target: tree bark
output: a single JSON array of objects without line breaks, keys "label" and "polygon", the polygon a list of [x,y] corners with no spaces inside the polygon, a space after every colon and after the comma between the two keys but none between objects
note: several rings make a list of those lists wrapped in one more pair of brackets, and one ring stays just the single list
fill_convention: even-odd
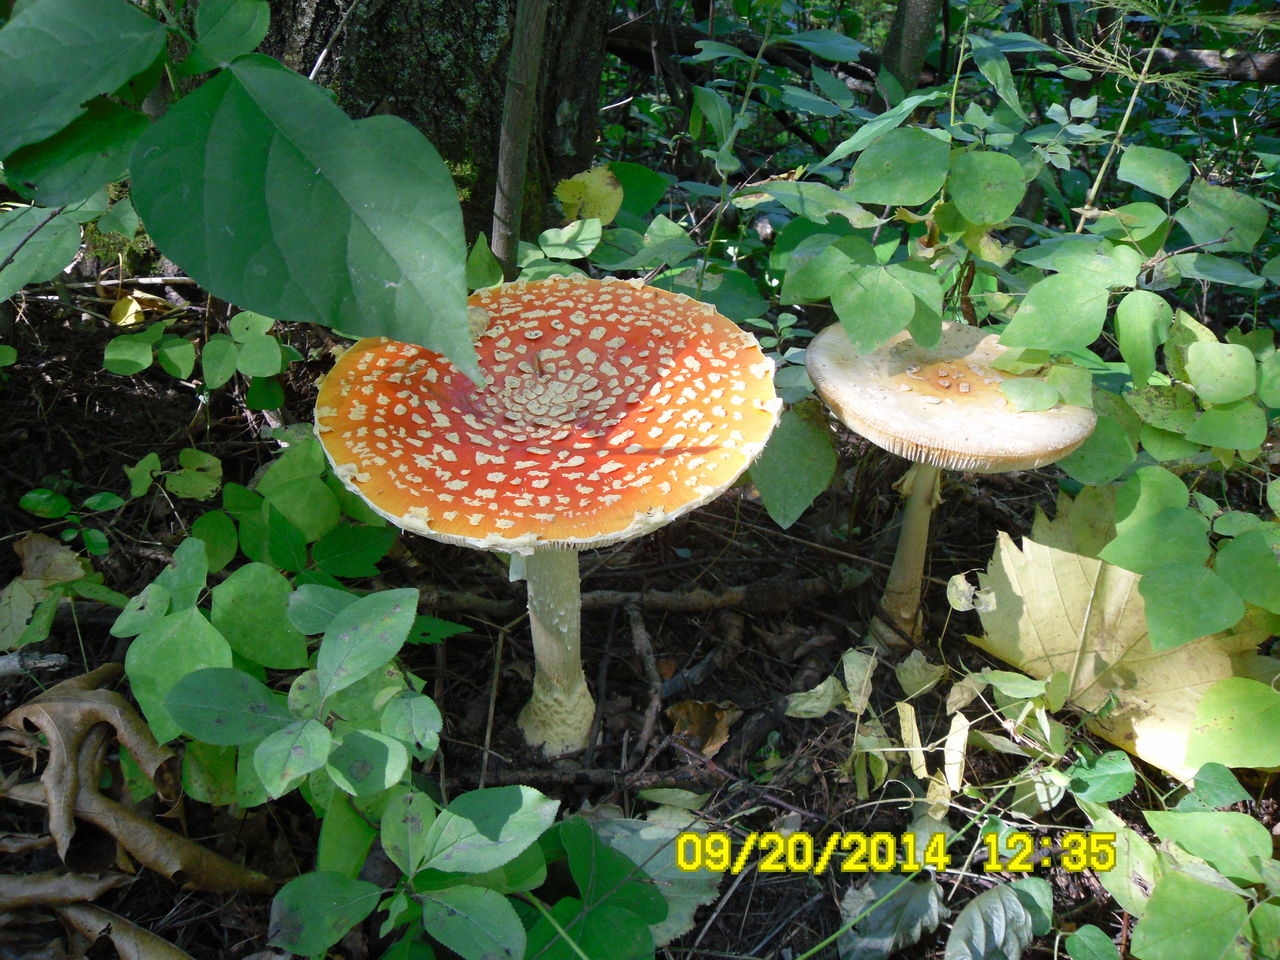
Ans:
[{"label": "tree bark", "polygon": [[[335,90],[340,105],[355,118],[384,113],[401,116],[422,131],[446,160],[457,184],[469,237],[489,229],[493,210],[502,109],[515,19],[515,0],[473,0],[465,4],[447,0],[271,0],[273,27],[264,48],[307,75],[350,5],[356,4],[315,80]],[[591,166],[598,129],[598,87],[603,63],[607,0],[552,0],[547,18],[542,71],[536,95],[524,211],[525,235],[535,235],[548,221],[550,197],[556,181]]]},{"label": "tree bark", "polygon": [[917,86],[928,49],[938,24],[938,17],[941,0],[899,0],[883,51],[883,65],[901,85],[904,92],[909,93]]}]

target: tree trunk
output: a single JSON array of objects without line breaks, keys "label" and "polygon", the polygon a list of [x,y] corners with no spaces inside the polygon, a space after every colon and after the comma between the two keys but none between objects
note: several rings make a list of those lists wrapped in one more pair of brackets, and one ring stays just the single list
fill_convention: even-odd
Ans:
[{"label": "tree trunk", "polygon": [[[514,0],[357,0],[336,41],[329,45],[341,18],[354,0],[271,0],[273,27],[264,48],[300,72],[308,75],[324,47],[331,45],[317,80],[335,90],[340,105],[355,118],[390,112],[420,128],[445,159],[458,187],[469,237],[489,229],[493,211],[499,137],[515,7]],[[607,0],[553,0],[548,15],[529,157],[524,223],[527,238],[548,224],[550,197],[556,181],[587,168],[593,160],[598,129],[598,89],[604,54]]]},{"label": "tree trunk", "polygon": [[909,93],[918,85],[926,54],[938,24],[938,17],[941,0],[899,0],[883,50],[883,66],[901,85],[904,92]]}]

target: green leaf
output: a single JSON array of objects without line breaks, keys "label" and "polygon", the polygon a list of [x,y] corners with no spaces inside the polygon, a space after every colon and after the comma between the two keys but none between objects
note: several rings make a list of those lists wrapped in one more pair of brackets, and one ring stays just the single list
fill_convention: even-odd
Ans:
[{"label": "green leaf", "polygon": [[1088,277],[1103,287],[1133,287],[1144,262],[1143,254],[1130,246],[1113,243],[1100,237],[1074,234],[1046,239],[1033,247],[1017,252],[1016,259],[1044,269]]},{"label": "green leaf", "polygon": [[525,955],[526,933],[517,913],[506,897],[492,890],[464,885],[420,893],[416,897],[422,905],[422,920],[430,936],[466,960],[518,960]]},{"label": "green leaf", "polygon": [[916,301],[910,289],[885,268],[877,266],[854,267],[847,276],[846,281],[831,294],[831,302],[854,349],[860,353],[870,352],[905,328],[915,315]]},{"label": "green leaf", "polygon": [[1236,260],[1204,253],[1185,253],[1172,255],[1169,262],[1181,275],[1185,279],[1196,279],[1245,287],[1251,289],[1260,289],[1264,284],[1263,279],[1252,273]]},{"label": "green leaf", "polygon": [[6,65],[0,76],[0,103],[11,105],[0,117],[0,158],[5,158],[21,146],[42,141],[60,131],[85,111],[84,103],[101,94],[110,94],[147,67],[163,52],[166,28],[125,0],[43,0],[22,5],[0,32],[0,62]]},{"label": "green leaf", "polygon": [[1121,180],[1135,185],[1148,192],[1166,199],[1170,198],[1190,178],[1190,167],[1179,155],[1167,150],[1136,145],[1127,147],[1121,156],[1116,175]]},{"label": "green leaf", "polygon": [[1211,446],[1230,449],[1249,450],[1261,446],[1265,439],[1267,430],[1265,412],[1251,397],[1231,403],[1214,406],[1204,411],[1196,421],[1186,432],[1186,439]]},{"label": "green leaf", "polygon": [[204,668],[188,673],[172,687],[165,699],[165,708],[183,733],[205,743],[226,746],[254,743],[291,723],[294,719],[279,696],[249,674],[233,668]]},{"label": "green leaf", "polygon": [[1070,960],[1120,960],[1119,952],[1110,937],[1097,927],[1090,924],[1084,924],[1068,935],[1065,941],[1065,947]]},{"label": "green leaf", "polygon": [[205,344],[201,351],[201,368],[206,387],[211,390],[223,385],[236,373],[239,348],[232,338],[224,334],[214,334]]},{"label": "green leaf", "polygon": [[1250,859],[1269,860],[1272,855],[1272,841],[1270,831],[1251,815],[1235,812],[1189,811],[1144,811],[1143,815],[1151,828],[1161,840],[1175,842],[1192,854],[1201,858],[1227,877],[1246,884],[1262,883],[1264,879]]},{"label": "green leaf", "polygon": [[[1138,585],[1145,604],[1151,646],[1157,651],[1169,649],[1230,628],[1245,615],[1245,605],[1238,595],[1213,571],[1197,563],[1176,562],[1160,566],[1144,575]],[[1187,604],[1187,597],[1197,598],[1194,604]]]},{"label": "green leaf", "polygon": [[239,55],[252,52],[265,37],[269,27],[270,12],[267,0],[201,0],[196,12],[194,24],[198,43],[188,59],[181,65],[185,73],[197,73],[223,66]]},{"label": "green leaf", "polygon": [[[265,515],[266,554],[270,564],[284,571],[296,572],[306,568],[306,543],[303,534],[272,504],[266,503],[263,508]],[[241,538],[243,544],[246,540],[243,522],[241,528]]]},{"label": "green leaf", "polygon": [[750,475],[771,518],[783,529],[789,528],[830,484],[836,465],[836,457],[829,430],[815,405],[803,409],[794,409],[784,412],[766,447],[750,468]]},{"label": "green leaf", "polygon": [[1107,289],[1093,277],[1085,274],[1063,272],[1044,277],[1031,286],[1009,325],[1001,335],[1000,342],[1005,347],[1029,347],[1058,352],[1082,349],[1096,341],[1101,334],[1107,311]]},{"label": "green leaf", "polygon": [[64,496],[46,488],[37,488],[23,495],[19,501],[19,506],[24,510],[42,518],[58,519],[70,512],[73,504]]},{"label": "green leaf", "polygon": [[108,344],[104,351],[103,367],[109,372],[124,376],[133,375],[146,369],[151,365],[153,358],[153,338],[145,334],[115,336]]},{"label": "green leaf", "polygon": [[125,668],[132,691],[158,741],[164,743],[178,735],[182,729],[166,709],[165,701],[173,687],[191,672],[208,667],[231,667],[232,652],[226,641],[193,606],[152,621],[131,643],[125,656]]},{"label": "green leaf", "polygon": [[282,514],[302,535],[306,542],[316,541],[337,528],[341,515],[337,499],[319,477],[300,477],[267,489],[259,488],[268,503]]},{"label": "green leaf", "polygon": [[236,367],[239,372],[250,377],[271,377],[281,372],[285,365],[279,341],[273,336],[261,334],[246,337],[240,341],[236,355]]},{"label": "green leaf", "polygon": [[946,98],[945,92],[935,91],[930,93],[916,94],[908,97],[892,108],[878,115],[859,128],[852,136],[841,143],[814,167],[821,167],[830,165],[867,147],[889,131],[898,127],[918,108],[941,102]]},{"label": "green leaf", "polygon": [[1162,297],[1146,289],[1127,292],[1117,305],[1115,312],[1115,325],[1120,352],[1129,367],[1133,383],[1139,387],[1146,384],[1156,369],[1155,348],[1166,339],[1172,320],[1172,308]]},{"label": "green leaf", "polygon": [[1082,760],[1069,767],[1066,772],[1071,779],[1069,788],[1075,796],[1083,800],[1102,803],[1119,799],[1130,793],[1136,785],[1136,774],[1128,755],[1122,751],[1111,750],[1089,761]]},{"label": "green leaf", "polygon": [[1216,556],[1214,569],[1244,601],[1274,613],[1280,613],[1280,564],[1266,532],[1262,530],[1253,530],[1239,535],[1221,546]]},{"label": "green leaf", "polygon": [[198,517],[191,525],[191,536],[204,541],[209,563],[209,573],[219,572],[236,556],[238,541],[235,525],[227,514],[218,510],[212,510]]},{"label": "green leaf", "polygon": [[601,239],[602,229],[600,220],[595,218],[576,221],[562,228],[554,228],[543,231],[539,236],[538,243],[547,258],[566,260],[584,258],[595,248]]},{"label": "green leaf", "polygon": [[172,611],[179,611],[195,605],[206,584],[208,569],[207,553],[202,541],[189,537],[180,544],[173,554],[173,562],[158,575],[154,582],[168,590]]},{"label": "green leaf", "polygon": [[438,748],[439,736],[443,726],[441,714],[435,703],[427,696],[409,691],[402,691],[387,702],[380,715],[380,728],[382,732],[400,741],[410,747],[418,759],[424,759]]},{"label": "green leaf", "polygon": [[1212,185],[1197,179],[1191,186],[1187,204],[1173,216],[1184,228],[1196,244],[1209,244],[1204,248],[1209,252],[1230,252],[1251,253],[1266,227],[1268,218],[1267,209],[1259,200],[1226,187]]},{"label": "green leaf", "polygon": [[850,276],[860,267],[875,267],[877,263],[874,248],[862,237],[836,237],[830,234],[818,234],[806,238],[791,252],[783,282],[781,302],[790,304],[826,299],[847,285]]},{"label": "green leaf", "polygon": [[418,873],[426,856],[426,834],[435,817],[436,805],[427,795],[411,790],[396,793],[389,801],[381,818],[381,836],[384,849],[390,859],[402,872],[411,877]]},{"label": "green leaf", "polygon": [[372,796],[393,786],[401,780],[408,768],[409,756],[404,744],[392,738],[370,730],[357,729],[344,734],[328,756],[326,770],[338,788],[356,797]]},{"label": "green leaf", "polygon": [[1021,377],[1003,381],[1000,385],[1000,391],[1017,411],[1043,411],[1054,407],[1059,401],[1058,390],[1044,380],[1028,377]]},{"label": "green leaf", "polygon": [[1148,573],[1167,564],[1174,563],[1189,566],[1203,565],[1211,550],[1208,540],[1209,522],[1198,513],[1186,508],[1184,487],[1183,505],[1162,510],[1126,526],[1099,554],[1100,559],[1137,573]]},{"label": "green leaf", "polygon": [[316,852],[315,866],[317,871],[335,872],[347,877],[357,877],[367,858],[374,839],[378,836],[377,825],[367,821],[364,809],[358,810],[349,795],[332,789],[324,810]]},{"label": "green leaf", "polygon": [[[11,210],[0,211],[0,263],[13,257],[9,265],[0,270],[0,301],[8,299],[27,284],[44,281],[55,276],[75,258],[80,243],[81,229],[73,217],[65,214],[53,216],[53,211],[35,207],[23,207]],[[26,111],[8,111],[12,114]],[[13,71],[6,68],[6,75]]]},{"label": "green leaf", "polygon": [[989,151],[966,151],[952,154],[948,187],[951,198],[964,218],[973,224],[999,224],[1012,216],[1027,190],[1021,165],[1011,155]]},{"label": "green leaf", "polygon": [[1197,342],[1188,345],[1186,363],[1192,384],[1200,398],[1205,404],[1224,404],[1239,400],[1254,393],[1256,384],[1256,363],[1251,351],[1244,345],[1213,342]]},{"label": "green leaf", "polygon": [[1229,806],[1249,799],[1249,795],[1239,783],[1231,771],[1220,763],[1210,762],[1203,765],[1195,772],[1193,789],[1179,800],[1173,809],[1178,810],[1213,810]]},{"label": "green leaf", "polygon": [[287,615],[291,624],[304,634],[313,635],[324,633],[329,627],[337,613],[357,600],[359,596],[348,591],[318,584],[306,584],[301,586],[288,597]]},{"label": "green leaf", "polygon": [[564,897],[551,908],[549,917],[541,916],[528,932],[527,955],[545,960],[579,960],[583,957],[602,958],[611,956],[645,958],[654,956],[655,938],[648,927],[632,913],[606,904],[588,910],[583,902],[575,897]]},{"label": "green leaf", "polygon": [[924,934],[935,929],[949,913],[944,905],[942,890],[930,875],[914,880],[894,874],[875,874],[861,884],[850,886],[839,903],[841,919],[845,922],[857,918],[853,926],[840,936],[837,947],[842,960],[879,960],[920,941]]},{"label": "green leaf", "polygon": [[917,127],[908,127],[890,131],[862,152],[852,169],[848,194],[852,200],[862,203],[889,204],[912,206],[925,203],[936,194],[947,178],[950,151],[948,142]]},{"label": "green leaf", "polygon": [[275,410],[281,408],[284,404],[284,391],[277,377],[253,377],[245,396],[245,406],[251,410]]},{"label": "green leaf", "polygon": [[424,866],[447,872],[477,873],[492,869],[509,861],[534,842],[553,822],[559,803],[526,786],[505,786],[476,790],[460,795],[438,814],[428,833]]},{"label": "green leaf", "polygon": [[222,472],[222,463],[217,457],[195,448],[186,448],[179,452],[179,472],[167,474],[164,478],[165,487],[176,496],[188,499],[205,500],[212,498],[217,492],[221,484]]},{"label": "green leaf", "polygon": [[198,802],[221,806],[237,803],[236,782],[236,749],[232,747],[221,747],[199,742],[191,742],[185,745],[182,761],[182,783],[185,794]]},{"label": "green leaf", "polygon": [[477,236],[467,258],[465,272],[467,287],[472,290],[500,284],[503,280],[503,272],[501,266],[492,252],[485,234],[481,232]]},{"label": "green leaf", "polygon": [[627,910],[649,924],[659,923],[667,918],[668,909],[662,895],[644,871],[623,854],[605,845],[596,835],[589,824],[580,817],[572,817],[559,824],[559,835],[565,849],[570,871],[586,907],[591,910],[604,903]]},{"label": "green leaf", "polygon": [[96,225],[99,231],[103,233],[116,233],[130,239],[136,234],[140,221],[128,196],[114,202],[108,213],[99,218]]},{"label": "green leaf", "polygon": [[319,569],[334,576],[354,578],[375,576],[379,573],[376,564],[387,554],[395,540],[396,530],[390,527],[378,528],[363,526],[342,525],[334,528],[319,539],[312,547],[312,560]]},{"label": "green leaf", "polygon": [[1194,765],[1211,762],[1231,767],[1269,767],[1280,764],[1280,693],[1263,683],[1242,677],[1233,677],[1213,685],[1199,702],[1188,741],[1187,764]]},{"label": "green leaf", "polygon": [[1010,66],[1001,48],[991,41],[979,35],[969,34],[967,38],[975,63],[982,74],[992,85],[1000,97],[1018,117],[1025,122],[1028,118],[1019,101]]},{"label": "green leaf", "polygon": [[1188,490],[1181,478],[1167,469],[1155,466],[1138,468],[1123,484],[1117,494],[1115,501],[1116,532],[1123,535],[1142,527],[1149,527],[1154,519],[1165,510],[1186,508],[1188,504]]},{"label": "green leaf", "polygon": [[251,563],[239,568],[212,590],[212,621],[238,655],[252,662],[274,669],[305,668],[307,661],[306,638],[292,626],[285,613],[292,588],[287,578],[269,566],[259,563]]},{"label": "green leaf", "polygon": [[[711,126],[716,144],[724,146],[728,141],[733,127],[733,109],[723,95],[710,87],[696,86],[693,90],[694,105]],[[696,139],[701,131],[693,130],[694,125],[700,126],[696,121],[691,121],[691,131]]]},{"label": "green leaf", "polygon": [[1067,474],[1079,482],[1090,484],[1105,484],[1121,476],[1136,458],[1136,451],[1133,441],[1122,425],[1112,417],[1103,414],[1099,416],[1093,432],[1078,449],[1057,463]]},{"label": "green leaf", "polygon": [[835,30],[821,29],[804,31],[778,36],[776,42],[796,45],[823,59],[838,62],[848,62],[858,60],[861,53],[867,49],[866,45]]},{"label": "green leaf", "polygon": [[[670,184],[667,178],[640,164],[623,161],[614,161],[609,163],[609,168],[623,189],[623,200],[620,213],[628,214],[637,219],[641,217],[654,207],[664,196]],[[629,227],[633,224],[622,224]]]},{"label": "green leaf", "polygon": [[[321,89],[267,57],[248,54],[177,102],[140,140],[132,161],[133,200],[156,244],[206,288],[222,298],[280,320],[323,323],[357,335],[384,335],[445,353],[467,376],[480,376],[465,314],[465,248],[456,190],[445,165],[428,142],[405,121],[385,114],[354,122],[341,113]],[[205,211],[199,219],[189,216],[193,205]]]},{"label": "green leaf", "polygon": [[400,650],[414,621],[419,593],[416,589],[399,589],[370,594],[345,607],[335,615],[322,641],[317,658],[317,666],[321,696],[325,698],[361,679],[392,659]]},{"label": "green leaf", "polygon": [[944,960],[985,960],[996,955],[1012,960],[1017,960],[1033,938],[1033,916],[1015,892],[1011,883],[1003,883],[980,894],[966,904],[957,917],[944,949]]},{"label": "green leaf", "polygon": [[149,123],[144,115],[100,97],[89,101],[85,112],[63,130],[44,141],[22,148],[5,160],[4,173],[10,184],[24,197],[44,207],[51,208],[71,204],[88,196],[107,184],[122,178],[126,172],[129,153]]},{"label": "green leaf", "polygon": [[1218,960],[1245,960],[1249,955],[1246,945],[1247,908],[1241,897],[1177,871],[1170,871],[1158,880],[1132,938],[1131,952],[1144,960],[1184,960],[1191,957],[1214,958]]},{"label": "green leaf", "polygon": [[269,796],[276,799],[289,792],[301,778],[325,765],[332,747],[332,738],[328,729],[315,718],[295,721],[269,735],[259,743],[253,752],[253,765]]},{"label": "green leaf", "polygon": [[788,107],[799,112],[822,117],[833,117],[841,115],[843,111],[838,105],[801,87],[785,84],[782,88],[781,101]]},{"label": "green leaf", "polygon": [[153,582],[128,601],[108,632],[115,637],[130,637],[138,635],[169,612],[170,606],[170,593],[164,586]]},{"label": "green leaf", "polygon": [[190,376],[194,368],[196,356],[195,347],[192,342],[182,337],[166,335],[158,344],[156,350],[156,360],[164,371],[175,378],[184,380]]},{"label": "green leaf", "polygon": [[268,937],[271,945],[305,956],[322,954],[375,909],[383,893],[377,885],[331,872],[312,872],[294,878],[278,891],[272,901]]}]

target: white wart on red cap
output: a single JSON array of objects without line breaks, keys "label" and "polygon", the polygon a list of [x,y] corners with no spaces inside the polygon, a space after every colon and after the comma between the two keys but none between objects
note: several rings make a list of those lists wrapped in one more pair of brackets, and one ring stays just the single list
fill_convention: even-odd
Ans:
[{"label": "white wart on red cap", "polygon": [[920,348],[905,330],[875,350],[859,356],[839,323],[824,330],[810,343],[805,355],[810,376],[825,401],[846,425],[883,448],[913,461],[961,471],[1001,472],[1033,468],[1057,461],[1077,448],[1091,433],[1097,418],[1091,409],[1060,403],[1048,410],[1019,412],[1001,393],[1000,384],[1012,376],[989,366],[1008,349],[999,345],[996,336],[971,326],[946,322],[936,347]]},{"label": "white wart on red cap", "polygon": [[487,315],[476,344],[487,384],[479,389],[442,357],[421,347],[380,338],[361,340],[341,356],[321,387],[316,410],[317,433],[339,477],[383,515],[405,529],[449,542],[526,553],[538,545],[598,546],[647,532],[714,498],[731,484],[759,453],[777,420],[781,404],[772,386],[773,367],[752,337],[705,304],[633,281],[559,277],[534,282],[509,284],[476,293],[468,302],[475,322]]}]

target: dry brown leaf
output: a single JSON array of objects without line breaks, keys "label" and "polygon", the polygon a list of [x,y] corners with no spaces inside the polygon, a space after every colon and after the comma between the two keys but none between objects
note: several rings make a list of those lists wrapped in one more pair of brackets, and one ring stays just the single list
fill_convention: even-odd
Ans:
[{"label": "dry brown leaf", "polygon": [[91,570],[86,561],[56,540],[41,533],[29,532],[12,545],[21,562],[21,573],[0,592],[0,649],[10,649],[16,644],[30,622],[38,604],[49,597],[51,588],[58,584],[82,579]]},{"label": "dry brown leaf", "polygon": [[50,834],[54,837],[60,857],[65,858],[75,827],[72,809],[82,788],[95,791],[101,771],[101,748],[84,755],[85,738],[99,725],[109,725],[166,801],[177,802],[179,769],[175,754],[158,745],[146,724],[122,694],[97,688],[121,675],[120,664],[106,664],[90,673],[61,682],[9,713],[0,723],[17,731],[39,730],[47,740],[48,757],[41,781],[49,801]]},{"label": "dry brown leaf", "polygon": [[713,757],[727,741],[732,724],[741,717],[742,712],[735,704],[727,702],[720,703],[686,700],[674,704],[667,708],[665,715],[674,724],[673,738],[708,758]]},{"label": "dry brown leaf", "polygon": [[54,906],[96,899],[107,891],[127,882],[129,878],[124,874],[111,873],[95,876],[73,873],[62,870],[54,870],[37,874],[25,875],[0,875],[0,909],[8,910],[44,906]]},{"label": "dry brown leaf", "polygon": [[66,925],[86,940],[91,946],[103,937],[108,937],[122,960],[193,960],[189,954],[128,920],[92,904],[81,903],[54,908],[56,912]]},{"label": "dry brown leaf", "polygon": [[[271,878],[234,862],[148,819],[133,809],[92,791],[82,790],[74,811],[76,816],[110,833],[127,852],[145,866],[188,888],[214,892],[229,892],[239,890],[262,894],[272,894],[277,886]],[[15,784],[0,794],[13,800],[39,806],[46,806],[43,790],[38,783]]]},{"label": "dry brown leaf", "polygon": [[19,854],[31,852],[49,845],[53,842],[51,837],[44,835],[14,834],[0,834],[0,853],[7,854]]},{"label": "dry brown leaf", "polygon": [[1172,649],[1154,650],[1148,638],[1139,575],[1096,559],[1097,548],[1107,541],[1112,494],[1094,493],[1060,501],[1056,520],[1037,514],[1031,535],[1019,548],[1002,532],[989,568],[979,581],[996,595],[996,608],[980,614],[986,637],[969,639],[987,651],[1040,680],[1062,670],[1070,677],[1069,700],[1086,713],[1096,713],[1114,696],[1116,707],[1107,717],[1089,719],[1087,726],[1101,737],[1184,779],[1195,772],[1185,764],[1186,740],[1199,701],[1210,685],[1239,673],[1253,658],[1258,644],[1270,636],[1280,619],[1251,606],[1243,620],[1231,629]]}]

